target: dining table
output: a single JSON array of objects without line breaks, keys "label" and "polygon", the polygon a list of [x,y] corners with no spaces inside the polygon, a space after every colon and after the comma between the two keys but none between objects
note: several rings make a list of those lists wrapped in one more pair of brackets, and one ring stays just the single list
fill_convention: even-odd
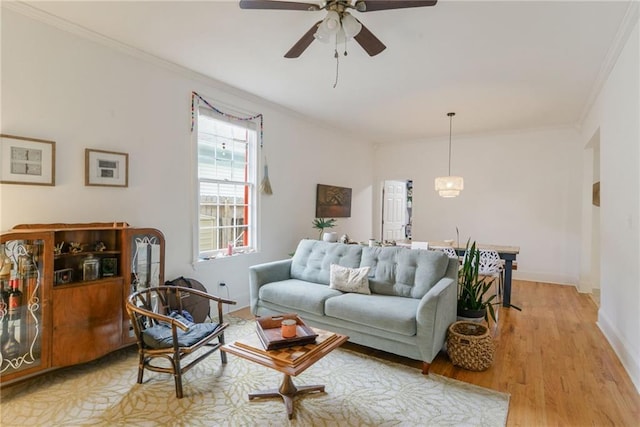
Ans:
[{"label": "dining table", "polygon": [[[488,249],[496,251],[504,262],[504,290],[502,303],[503,307],[512,307],[511,303],[512,273],[514,269],[514,263],[520,251],[518,246],[505,245],[487,244],[477,243],[476,245],[477,249]],[[464,256],[466,249],[466,247],[451,241],[429,241],[428,248],[433,249],[440,247],[444,247],[448,246],[453,248],[460,257]]]}]

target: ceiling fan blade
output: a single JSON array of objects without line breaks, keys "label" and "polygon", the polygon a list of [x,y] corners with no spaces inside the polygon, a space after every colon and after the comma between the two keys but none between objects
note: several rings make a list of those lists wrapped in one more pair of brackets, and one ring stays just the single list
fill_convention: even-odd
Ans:
[{"label": "ceiling fan blade", "polygon": [[362,29],[354,38],[370,56],[374,56],[382,52],[386,47],[376,36],[363,25],[362,24]]},{"label": "ceiling fan blade", "polygon": [[311,27],[296,43],[284,56],[287,58],[298,58],[309,46],[314,40],[314,35],[317,30],[318,25],[323,21],[319,21]]},{"label": "ceiling fan blade", "polygon": [[315,11],[320,10],[320,7],[316,4],[308,3],[268,0],[240,0],[240,9],[262,9],[285,10],[292,10]]},{"label": "ceiling fan blade", "polygon": [[419,0],[361,0],[356,2],[355,9],[361,12],[369,12],[374,11],[396,9],[417,7],[434,6],[437,2],[437,0],[427,0],[423,1]]}]

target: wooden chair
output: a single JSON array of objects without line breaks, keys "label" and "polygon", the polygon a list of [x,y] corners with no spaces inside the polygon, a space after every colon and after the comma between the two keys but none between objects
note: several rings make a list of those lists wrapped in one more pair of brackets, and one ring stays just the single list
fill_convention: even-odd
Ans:
[{"label": "wooden chair", "polygon": [[[177,399],[183,397],[182,375],[195,365],[220,348],[224,343],[224,331],[229,325],[223,322],[223,304],[236,304],[235,301],[223,299],[195,289],[178,286],[157,286],[138,291],[130,295],[126,302],[126,308],[132,323],[137,341],[139,358],[137,383],[142,384],[144,369],[152,371],[173,374]],[[218,322],[194,323],[188,319],[187,312],[183,312],[185,303],[189,299],[203,298],[217,303]],[[153,363],[157,357],[169,362],[162,365]],[[225,352],[221,352],[222,363],[226,364],[227,360]],[[207,347],[200,352],[193,354],[197,350]]]}]

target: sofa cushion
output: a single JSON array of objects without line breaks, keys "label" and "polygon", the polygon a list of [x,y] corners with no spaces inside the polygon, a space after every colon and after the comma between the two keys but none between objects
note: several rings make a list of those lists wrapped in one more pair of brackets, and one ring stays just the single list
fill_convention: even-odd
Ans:
[{"label": "sofa cushion", "polygon": [[359,245],[350,245],[339,243],[333,243],[315,240],[303,239],[299,243],[292,260],[291,271],[291,278],[327,285],[330,283],[330,264],[336,264],[345,267],[355,268],[360,267],[360,260],[363,248]]},{"label": "sofa cushion", "polygon": [[332,297],[342,295],[342,292],[332,289],[325,285],[303,281],[295,279],[289,279],[282,281],[269,283],[260,287],[259,294],[259,298],[266,302],[289,308],[293,312],[306,312],[324,316],[325,301]]},{"label": "sofa cushion", "polygon": [[360,267],[368,266],[372,268],[369,277],[370,288],[372,292],[378,294],[408,297],[419,299],[423,297],[428,291],[446,272],[448,265],[448,257],[440,251],[416,250],[398,247],[364,247]]},{"label": "sofa cushion", "polygon": [[326,316],[337,318],[370,327],[408,336],[416,335],[416,318],[417,308],[420,301],[416,299],[382,295],[367,295],[352,293],[342,294],[342,295],[330,298],[326,301],[325,308]]},{"label": "sofa cushion", "polygon": [[343,267],[336,264],[331,264],[330,269],[330,288],[345,292],[352,292],[370,295],[369,283],[368,278],[370,267],[354,268]]}]

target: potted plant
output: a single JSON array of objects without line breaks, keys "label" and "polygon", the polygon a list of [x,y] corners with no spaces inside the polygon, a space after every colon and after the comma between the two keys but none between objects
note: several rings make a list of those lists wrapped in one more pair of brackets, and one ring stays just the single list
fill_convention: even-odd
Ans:
[{"label": "potted plant", "polygon": [[322,240],[323,236],[324,229],[336,227],[336,219],[315,218],[313,221],[313,228],[319,229],[319,240]]},{"label": "potted plant", "polygon": [[483,319],[488,320],[489,316],[495,322],[496,318],[493,306],[496,294],[488,295],[493,283],[493,279],[490,280],[486,277],[479,278],[479,272],[480,252],[476,247],[475,241],[469,247],[469,241],[467,241],[463,263],[458,275],[458,303],[457,308],[458,316],[468,319]]}]

